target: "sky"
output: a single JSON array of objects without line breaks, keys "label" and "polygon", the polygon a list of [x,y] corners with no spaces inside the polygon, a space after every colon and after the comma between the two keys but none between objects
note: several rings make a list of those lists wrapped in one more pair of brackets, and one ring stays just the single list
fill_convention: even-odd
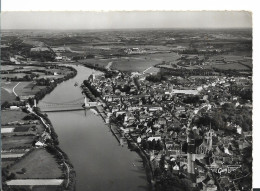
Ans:
[{"label": "sky", "polygon": [[1,29],[46,29],[50,30],[75,29],[117,29],[140,28],[252,28],[252,16],[250,12],[242,11],[139,11],[95,12],[60,12],[39,12],[1,12]]}]

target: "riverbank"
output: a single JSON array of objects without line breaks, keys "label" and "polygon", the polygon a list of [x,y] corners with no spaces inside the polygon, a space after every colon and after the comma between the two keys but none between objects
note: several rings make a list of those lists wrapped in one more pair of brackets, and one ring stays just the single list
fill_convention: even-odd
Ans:
[{"label": "riverbank", "polygon": [[[46,128],[48,133],[51,135],[52,141],[48,141],[48,142],[45,146],[49,152],[55,156],[59,164],[60,163],[64,165],[61,167],[67,176],[62,186],[65,191],[74,191],[76,186],[76,173],[74,170],[73,166],[66,153],[61,150],[59,146],[59,143],[58,136],[47,114],[43,114],[40,109],[38,107],[34,109],[35,114],[39,117]],[[72,67],[66,66],[62,66],[65,67],[69,68],[74,72],[72,73],[74,74],[65,76],[64,79],[58,81],[49,89],[46,90],[48,91],[43,91],[38,93],[36,99],[37,103],[41,100],[48,94],[52,92],[57,86],[58,85],[63,82],[73,78],[77,75],[77,70]],[[42,118],[44,119],[46,123],[42,120]]]},{"label": "riverbank", "polygon": [[36,109],[34,109],[34,114],[38,117],[39,117],[42,122],[45,126],[47,131],[51,136],[51,141],[48,141],[44,146],[47,150],[49,153],[53,154],[56,158],[58,163],[62,164],[64,165],[60,165],[66,175],[65,179],[63,183],[63,189],[66,191],[73,191],[75,190],[76,182],[76,173],[71,162],[68,157],[66,153],[61,150],[58,145],[59,145],[58,136],[56,133],[50,120],[47,116],[47,115],[42,114],[40,110]]},{"label": "riverbank", "polygon": [[[92,98],[94,95],[96,101],[102,102],[102,105],[106,105],[101,107],[102,106],[96,107],[96,109],[100,116],[110,129],[112,133],[121,146],[121,138],[125,138],[129,144],[128,145],[130,150],[132,150],[136,152],[142,160],[143,164],[143,166],[145,169],[147,181],[150,185],[152,190],[154,190],[154,180],[153,171],[150,162],[149,157],[145,152],[133,138],[130,132],[129,133],[125,133],[123,134],[120,130],[120,126],[124,126],[123,124],[115,123],[108,122],[109,114],[112,111],[106,111],[104,107],[107,107],[107,105],[103,99],[99,97],[96,97],[92,91],[91,90],[95,88],[85,81],[83,84],[81,88],[84,90],[88,89],[86,90],[88,91],[83,91],[88,98]],[[86,65],[83,66],[87,67]]]},{"label": "riverbank", "polygon": [[[59,136],[59,146],[69,157],[77,174],[76,183],[76,191],[108,190],[107,191],[121,190],[128,191],[137,190],[149,191],[150,186],[147,181],[145,170],[143,167],[141,159],[136,152],[129,150],[126,145],[124,146],[120,146],[112,134],[108,127],[104,124],[103,119],[92,109],[81,111],[52,112],[48,113],[48,117],[51,121],[55,130]],[[80,65],[75,65],[74,67],[78,72],[77,76],[73,79],[59,85],[51,94],[46,96],[43,100],[39,102],[38,107],[45,106],[45,102],[56,103],[66,103],[72,100],[82,98],[82,103],[84,100],[84,96],[79,86],[75,87],[74,85],[76,82],[80,84],[94,72],[90,69]],[[99,74],[100,72],[96,70],[95,75]]]},{"label": "riverbank", "polygon": [[[108,125],[112,133],[120,144],[123,144],[119,141],[123,137],[127,140],[129,149],[135,151],[141,158],[143,162],[143,165],[145,169],[148,183],[149,183],[152,188],[153,191],[154,187],[154,180],[153,171],[150,162],[149,157],[145,152],[134,139],[130,132],[129,133],[125,133],[123,134],[120,130],[120,126],[123,126],[123,124],[108,123],[107,125]],[[98,112],[101,117],[104,121],[106,124],[106,118],[108,117],[108,113],[106,112],[105,111],[103,107],[101,111],[100,108],[101,107],[97,107]],[[105,114],[105,116],[103,115],[101,114]]]},{"label": "riverbank", "polygon": [[[3,180],[3,189],[22,189],[27,190],[28,186],[22,180],[20,185],[12,186],[11,180],[19,180],[24,178],[29,179],[53,179],[53,180],[57,179],[62,180],[63,184],[61,185],[56,181],[57,185],[54,187],[69,191],[74,191],[76,175],[72,164],[67,156],[59,147],[59,142],[58,137],[48,117],[39,110],[39,108],[31,108],[35,103],[33,99],[29,96],[28,100],[20,100],[16,102],[20,113],[24,113],[25,117],[21,118],[5,116],[11,120],[4,125],[8,128],[11,124],[17,130],[3,136],[17,139],[17,144],[19,136],[25,140],[26,140],[30,137],[31,142],[27,144],[28,152],[23,151],[24,149],[12,143],[13,147],[20,149],[15,152],[25,152],[21,157],[16,159],[11,162],[6,162],[6,166],[1,169],[4,171],[2,182]],[[33,95],[36,102],[44,98],[48,94],[50,93],[61,83],[75,77],[77,75],[77,71],[73,67],[65,66],[61,66],[61,68],[67,68],[70,72],[64,76],[51,81],[41,81],[44,83],[49,83],[49,85],[46,84],[44,88],[40,88],[38,92]],[[20,126],[26,123],[31,124],[31,120],[34,120],[35,126],[31,125],[31,128],[15,132],[22,127],[15,127],[18,125]],[[38,158],[44,159],[44,165],[48,165],[44,168],[34,162],[39,160]],[[49,188],[48,181],[41,187],[46,189]],[[6,115],[15,111],[9,109]],[[34,185],[30,186],[40,188],[42,185]],[[16,170],[22,168],[22,173]],[[4,138],[4,144],[6,144],[6,138]],[[50,166],[53,170],[47,170]],[[13,148],[8,152],[12,153]],[[12,120],[16,120],[14,125]],[[34,159],[36,160],[32,162],[28,162]],[[5,107],[9,107],[7,103]],[[30,120],[29,123],[25,120]],[[33,168],[35,164],[37,167]],[[13,102],[12,105],[16,106]],[[18,107],[22,107],[22,110]],[[22,145],[21,140],[20,143]]]}]

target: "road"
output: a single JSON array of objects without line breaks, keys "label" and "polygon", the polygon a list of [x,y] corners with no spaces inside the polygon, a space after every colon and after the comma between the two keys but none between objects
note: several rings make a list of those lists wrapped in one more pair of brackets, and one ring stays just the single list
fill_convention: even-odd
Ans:
[{"label": "road", "polygon": [[112,66],[113,62],[109,62],[107,66],[105,67],[107,70],[111,70],[110,67]]},{"label": "road", "polygon": [[153,67],[151,67],[147,68],[147,69],[143,71],[143,74],[147,71]]},{"label": "road", "polygon": [[15,91],[15,88],[22,82],[18,82],[13,88],[13,92],[17,98],[17,96],[18,96]]}]

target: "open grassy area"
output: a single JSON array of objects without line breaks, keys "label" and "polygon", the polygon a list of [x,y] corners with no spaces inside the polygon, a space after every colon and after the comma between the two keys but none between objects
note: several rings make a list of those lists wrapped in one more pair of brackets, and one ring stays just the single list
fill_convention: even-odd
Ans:
[{"label": "open grassy area", "polygon": [[16,126],[14,130],[14,132],[28,132],[31,127],[27,125],[22,125],[20,126]]},{"label": "open grassy area", "polygon": [[155,54],[149,54],[131,55],[118,58],[111,58],[103,59],[99,58],[91,59],[80,60],[79,62],[84,63],[89,63],[91,64],[100,66],[105,68],[108,64],[108,63],[112,62],[113,63],[111,67],[113,69],[124,71],[131,71],[129,72],[137,71],[141,72],[145,70],[150,67],[163,62],[164,61],[166,62],[173,61],[177,60],[180,56],[175,53],[157,53]]},{"label": "open grassy area", "polygon": [[28,69],[30,71],[31,70],[35,70],[36,69],[40,70],[44,70],[45,68],[46,67],[36,66],[23,66],[24,71],[26,69]]},{"label": "open grassy area", "polygon": [[20,66],[12,65],[2,65],[1,67],[1,71],[14,70],[12,69],[20,68]]},{"label": "open grassy area", "polygon": [[138,58],[140,59],[134,58],[124,58],[126,59],[121,59],[121,60],[117,62],[112,65],[112,69],[116,69],[122,71],[130,71],[132,72],[137,71],[141,72],[154,65],[160,63],[160,61],[158,60],[147,58],[148,59]]},{"label": "open grassy area", "polygon": [[11,93],[13,89],[13,87],[17,85],[18,82],[9,82],[5,80],[1,80],[1,88],[6,90],[7,91]]},{"label": "open grassy area", "polygon": [[4,133],[12,133],[14,130],[14,128],[10,127],[3,128],[1,125],[1,131],[2,135]]},{"label": "open grassy area", "polygon": [[45,76],[41,76],[37,78],[43,78],[48,79],[46,78],[51,79],[58,79],[64,77],[64,75],[43,75]]},{"label": "open grassy area", "polygon": [[8,125],[6,126],[2,125],[1,128],[1,132],[4,133],[8,133],[6,134],[14,136],[19,135],[30,135],[34,134],[34,135],[43,133],[44,129],[43,125],[41,124],[28,124],[24,125]]},{"label": "open grassy area", "polygon": [[[10,102],[15,101],[16,97],[14,93],[13,94],[13,89],[17,84],[19,82],[8,82],[5,80],[1,80],[1,103],[4,103],[6,101]],[[2,74],[1,75],[2,77]]]},{"label": "open grassy area", "polygon": [[4,90],[1,86],[1,103],[4,103],[6,101],[11,102],[15,101],[16,97],[13,92],[7,91],[5,88]]},{"label": "open grassy area", "polygon": [[18,83],[20,84],[16,86],[14,90],[18,96],[24,96],[35,95],[39,90],[40,92],[40,90],[45,88],[45,86],[35,86],[34,82],[20,82],[22,83]]},{"label": "open grassy area", "polygon": [[60,186],[33,186],[32,191],[47,191],[45,190],[52,191],[62,191],[62,187]]},{"label": "open grassy area", "polygon": [[[34,150],[15,164],[9,169],[9,171],[15,173],[17,179],[30,179],[28,178],[38,179],[40,178],[45,179],[60,178],[62,175],[62,171],[57,163],[55,158],[43,148],[39,148],[41,149],[36,149]],[[20,173],[22,168],[26,168],[26,173]]]},{"label": "open grassy area", "polygon": [[4,78],[13,78],[17,77],[18,78],[22,78],[28,74],[24,73],[10,73],[8,74],[1,74],[1,78],[3,79]]},{"label": "open grassy area", "polygon": [[30,148],[32,145],[35,138],[34,136],[29,135],[27,136],[2,136],[2,148],[3,150],[7,150],[17,148]]},{"label": "open grassy area", "polygon": [[235,70],[250,70],[248,67],[238,63],[233,63],[231,64],[225,64],[221,65],[223,64],[219,65],[213,65],[213,68],[215,68],[223,70],[230,70],[228,69]]},{"label": "open grassy area", "polygon": [[5,168],[10,165],[14,163],[16,159],[17,158],[3,159],[2,157],[1,164],[2,168]]},{"label": "open grassy area", "polygon": [[62,191],[62,187],[60,186],[12,186],[13,189],[27,191]]},{"label": "open grassy area", "polygon": [[150,67],[163,62],[163,61],[167,62],[174,61],[180,57],[175,53],[158,53],[154,54],[142,55],[137,55],[129,57],[125,57],[121,59],[117,62],[115,62],[112,66],[113,69],[116,69],[124,71],[137,71],[141,72],[145,70]]},{"label": "open grassy area", "polygon": [[4,125],[2,124],[7,124],[8,122],[19,121],[24,121],[22,120],[27,114],[23,112],[18,110],[19,111],[4,110],[2,111],[1,112],[1,124]]}]

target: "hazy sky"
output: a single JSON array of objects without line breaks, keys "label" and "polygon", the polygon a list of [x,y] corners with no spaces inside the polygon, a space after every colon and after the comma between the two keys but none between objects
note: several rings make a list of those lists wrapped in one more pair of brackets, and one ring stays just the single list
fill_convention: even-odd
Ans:
[{"label": "hazy sky", "polygon": [[137,12],[1,12],[1,28],[4,29],[102,29],[147,28],[248,28],[252,27],[252,17],[251,13],[242,11],[216,11],[202,12],[198,11],[190,12],[192,11],[153,12],[149,11],[145,12]]}]

